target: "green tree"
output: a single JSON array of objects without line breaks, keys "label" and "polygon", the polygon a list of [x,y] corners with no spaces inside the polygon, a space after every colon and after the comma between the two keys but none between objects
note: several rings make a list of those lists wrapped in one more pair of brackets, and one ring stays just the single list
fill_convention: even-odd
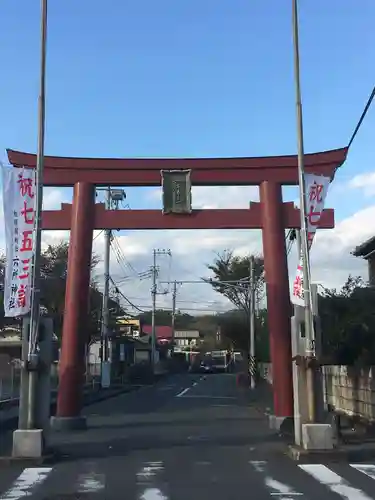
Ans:
[{"label": "green tree", "polygon": [[[41,259],[41,305],[47,310],[47,314],[53,319],[55,334],[61,338],[65,304],[65,292],[68,269],[68,256],[69,244],[66,242],[61,242],[54,245],[50,245],[42,252]],[[89,315],[85,333],[88,339],[99,338],[101,327],[102,294],[99,290],[96,282],[93,278],[90,285],[89,307]],[[5,323],[4,314],[3,299],[5,260],[5,256],[0,256],[0,288],[1,292],[0,299],[1,303],[0,322],[0,327]],[[115,299],[111,298],[109,306],[111,313],[111,325],[114,329],[115,319],[116,315],[120,315],[126,313]],[[91,272],[95,269],[100,260],[97,255],[93,255],[91,262]],[[6,324],[12,324],[18,320],[9,317]]]},{"label": "green tree", "polygon": [[[213,278],[208,281],[215,291],[226,297],[236,308],[243,310],[248,314],[249,312],[249,278],[250,262],[251,254],[244,257],[235,256],[232,251],[226,251],[218,255],[213,264],[207,266],[209,270],[213,273]],[[262,257],[258,256],[254,256],[254,274],[255,278],[254,283],[256,297],[258,301],[263,298],[264,290],[264,261]],[[244,283],[222,283],[225,282],[232,282],[237,281]]]},{"label": "green tree", "polygon": [[237,310],[232,310],[222,314],[219,317],[220,335],[222,343],[228,347],[232,346],[236,349],[247,351],[249,351],[249,320],[247,315],[244,310],[236,309]]},{"label": "green tree", "polygon": [[189,327],[193,330],[199,330],[202,337],[207,338],[211,337],[212,338],[216,338],[217,334],[218,326],[218,315],[214,314],[203,314],[191,318],[191,322],[189,323]]},{"label": "green tree", "polygon": [[[230,311],[219,316],[219,324],[224,346],[228,348],[228,344],[233,345],[234,348],[249,352],[250,348],[250,332],[248,315],[241,309]],[[261,362],[269,362],[270,358],[269,347],[268,323],[266,310],[260,310],[256,316],[255,327],[256,334],[255,337],[255,349],[257,360]]]},{"label": "green tree", "polygon": [[[213,264],[207,266],[209,270],[213,273],[213,277],[209,282],[215,291],[224,296],[234,305],[236,309],[220,316],[220,324],[223,336],[229,340],[236,348],[248,351],[250,346],[249,323],[249,294],[250,290],[249,283],[250,261],[252,256],[254,260],[254,282],[256,303],[258,303],[263,299],[264,293],[264,261],[262,257],[248,255],[243,257],[235,256],[232,251],[226,251],[222,254],[217,256]],[[256,338],[261,325],[256,320]],[[224,283],[236,281],[239,283]]]},{"label": "green tree", "polygon": [[[58,337],[61,337],[65,305],[65,292],[68,269],[68,259],[69,243],[62,241],[54,245],[50,245],[42,252],[41,259],[41,303],[47,310],[48,315],[53,319],[55,331]],[[94,254],[91,261],[91,271],[93,271],[101,259]],[[91,304],[91,298],[94,292],[92,290],[95,286],[94,281],[91,286],[90,295],[90,310],[93,306]],[[90,313],[90,318],[93,316]]]},{"label": "green tree", "polygon": [[255,347],[256,357],[259,362],[268,363],[271,361],[270,354],[270,344],[268,324],[268,314],[266,309],[260,309],[256,317],[255,329],[256,333],[255,337],[256,349]]},{"label": "green tree", "polygon": [[[194,321],[194,317],[188,314],[177,311],[175,317],[175,329],[188,329]],[[172,323],[172,312],[169,310],[159,309],[155,311],[155,324],[158,326],[170,326]],[[152,321],[152,311],[146,311],[138,316],[142,324],[146,324],[150,325]]]},{"label": "green tree", "polygon": [[334,290],[326,290],[319,298],[319,314],[321,319],[322,331],[323,356],[335,364],[351,365],[356,364],[368,365],[375,362],[375,289],[366,285],[360,277],[349,276],[346,282],[340,291]]},{"label": "green tree", "polygon": [[[89,343],[99,339],[101,335],[102,316],[103,294],[99,291],[98,284],[93,280],[90,287],[89,306],[89,313],[87,329],[87,335]],[[121,306],[117,297],[110,296],[108,304],[109,306],[109,326],[110,330],[115,331],[117,328],[117,317],[122,316],[127,313],[122,306]]]}]

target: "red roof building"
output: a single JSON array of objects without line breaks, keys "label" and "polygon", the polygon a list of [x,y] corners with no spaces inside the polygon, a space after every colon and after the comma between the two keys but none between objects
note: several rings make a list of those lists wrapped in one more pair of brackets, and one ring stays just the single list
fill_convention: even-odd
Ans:
[{"label": "red roof building", "polygon": [[[172,339],[173,334],[172,331],[172,327],[170,326],[156,326],[155,329],[155,333],[157,341],[161,343],[170,342]],[[152,326],[150,325],[143,325],[142,327],[142,331],[143,335],[151,335],[152,333]]]}]

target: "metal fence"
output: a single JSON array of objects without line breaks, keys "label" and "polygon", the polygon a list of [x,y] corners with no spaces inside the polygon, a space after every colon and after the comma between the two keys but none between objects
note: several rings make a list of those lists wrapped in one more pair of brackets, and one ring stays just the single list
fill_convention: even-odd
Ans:
[{"label": "metal fence", "polygon": [[[0,402],[12,399],[18,399],[20,393],[21,371],[20,363],[12,361],[9,365],[6,370],[0,371]],[[85,384],[95,386],[99,384],[100,380],[100,364],[96,363],[91,364],[87,364],[84,376]],[[51,366],[51,382],[52,390],[57,389],[59,381],[57,364]]]},{"label": "metal fence", "polygon": [[9,370],[0,374],[0,401],[11,399],[18,397],[19,393],[20,383],[20,369],[12,364]]}]

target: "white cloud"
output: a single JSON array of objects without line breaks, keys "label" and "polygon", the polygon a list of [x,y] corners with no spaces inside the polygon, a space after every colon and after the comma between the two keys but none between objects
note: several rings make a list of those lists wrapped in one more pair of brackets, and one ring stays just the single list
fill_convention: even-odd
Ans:
[{"label": "white cloud", "polygon": [[369,172],[361,174],[356,176],[349,181],[349,187],[356,189],[362,189],[365,196],[367,197],[371,196],[375,194],[375,172]]},{"label": "white cloud", "polygon": [[43,208],[46,210],[56,210],[60,209],[62,203],[70,203],[72,198],[72,188],[45,188],[43,194]]}]

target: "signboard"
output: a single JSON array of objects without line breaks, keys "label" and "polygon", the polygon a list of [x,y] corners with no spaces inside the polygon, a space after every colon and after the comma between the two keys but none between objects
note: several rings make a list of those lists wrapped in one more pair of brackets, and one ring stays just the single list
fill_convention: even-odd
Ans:
[{"label": "signboard", "polygon": [[188,214],[192,212],[191,199],[191,170],[170,170],[166,171],[161,171],[162,179],[163,207],[163,214],[168,214],[172,213],[179,214]]},{"label": "signboard", "polygon": [[6,247],[6,263],[4,289],[4,309],[6,317],[13,317],[22,316],[30,312],[31,306],[31,275],[34,252],[34,238],[35,204],[36,200],[35,191],[35,171],[31,169],[24,169],[2,166],[3,201]]},{"label": "signboard", "polygon": [[193,338],[195,339],[200,337],[200,334],[198,330],[175,330],[174,335],[175,338],[189,339]]},{"label": "signboard", "polygon": [[[307,220],[308,242],[308,248],[310,249],[320,220],[329,186],[330,182],[330,177],[319,176],[312,174],[305,174],[306,196]],[[295,279],[294,278],[291,302],[296,305],[303,306],[305,305],[304,297],[303,278],[303,256],[301,251],[300,257]]]}]

